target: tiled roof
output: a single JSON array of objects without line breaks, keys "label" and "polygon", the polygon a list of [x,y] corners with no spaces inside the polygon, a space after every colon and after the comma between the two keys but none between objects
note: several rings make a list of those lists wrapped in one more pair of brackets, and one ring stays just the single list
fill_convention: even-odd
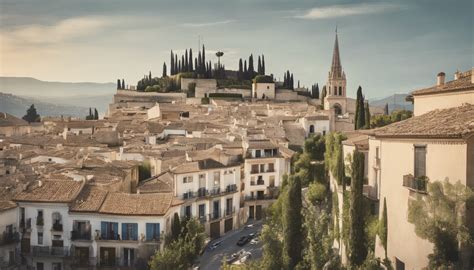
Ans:
[{"label": "tiled roof", "polygon": [[12,202],[13,201],[1,200],[0,203],[0,211],[4,211],[15,208],[16,207],[17,207],[16,203]]},{"label": "tiled roof", "polygon": [[248,149],[273,149],[278,148],[278,146],[268,140],[256,140],[254,141],[249,141],[248,144],[249,145]]},{"label": "tiled roof", "polygon": [[358,135],[349,137],[348,139],[343,141],[342,144],[345,145],[356,146],[360,149],[368,149],[368,135],[364,134],[360,134]]},{"label": "tiled roof", "polygon": [[165,215],[171,205],[175,204],[172,193],[162,193],[140,194],[116,193],[109,193],[106,198],[99,212],[104,214],[127,215],[139,216],[148,215],[156,215],[160,216]]},{"label": "tiled roof", "polygon": [[411,138],[415,137],[432,138],[461,138],[470,135],[474,133],[474,104],[465,104],[465,105],[458,107],[440,110],[436,110],[398,122],[376,129],[367,131],[366,133],[378,137],[404,137]]},{"label": "tiled roof", "polygon": [[14,197],[14,201],[31,202],[38,202],[61,203],[66,203],[70,202],[75,199],[81,190],[83,185],[83,181],[46,181],[40,186],[38,186],[31,191],[27,190],[20,193]]},{"label": "tiled roof", "polygon": [[22,119],[16,117],[10,114],[2,112],[0,112],[0,127],[5,126],[27,126],[28,124],[28,122],[27,122]]},{"label": "tiled roof", "polygon": [[314,115],[310,116],[306,116],[305,118],[310,121],[321,120],[329,120],[329,116],[327,115]]},{"label": "tiled roof", "polygon": [[159,175],[149,179],[142,181],[140,181],[138,189],[140,190],[140,193],[162,193],[173,192],[173,179],[172,175],[168,172],[166,172]]},{"label": "tiled roof", "polygon": [[429,94],[444,93],[448,92],[464,90],[469,88],[474,89],[474,85],[471,78],[472,74],[472,70],[470,70],[460,74],[460,77],[456,80],[449,81],[444,84],[440,86],[435,85],[435,86],[430,87],[422,89],[416,90],[411,93],[413,96]]},{"label": "tiled roof", "polygon": [[70,211],[83,212],[95,212],[99,210],[105,199],[108,193],[108,191],[94,187],[95,186],[86,185],[81,192],[73,202],[70,208]]},{"label": "tiled roof", "polygon": [[219,162],[212,159],[203,159],[205,160],[201,160],[193,162],[188,162],[180,165],[173,169],[173,172],[178,174],[185,173],[197,172],[203,170],[215,169],[219,168],[223,168],[228,167],[223,164]]}]

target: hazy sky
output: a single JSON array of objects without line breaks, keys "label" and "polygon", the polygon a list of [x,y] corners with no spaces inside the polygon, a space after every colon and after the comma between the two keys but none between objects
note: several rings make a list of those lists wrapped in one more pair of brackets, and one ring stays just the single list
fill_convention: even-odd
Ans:
[{"label": "hazy sky", "polygon": [[295,79],[307,86],[313,83],[325,84],[331,60],[336,24],[338,28],[342,64],[348,78],[348,95],[353,96],[359,84],[369,99],[408,91],[435,83],[435,74],[444,70],[451,79],[456,69],[467,70],[473,66],[473,0],[446,1],[442,0],[368,1],[290,1],[270,0],[214,1],[204,0],[144,1],[80,0],[76,1],[56,0],[0,0],[0,76],[24,76],[53,81],[74,81],[113,82],[119,77],[133,84],[150,70],[157,75],[161,74],[163,61],[169,61],[170,49],[180,52],[192,47],[196,56],[199,35],[208,52],[206,58],[214,61],[216,57],[210,53],[221,49],[225,54],[222,60],[227,68],[238,68],[238,57],[248,57],[249,53],[265,55],[267,73],[273,73],[279,79],[287,68],[294,73]]}]

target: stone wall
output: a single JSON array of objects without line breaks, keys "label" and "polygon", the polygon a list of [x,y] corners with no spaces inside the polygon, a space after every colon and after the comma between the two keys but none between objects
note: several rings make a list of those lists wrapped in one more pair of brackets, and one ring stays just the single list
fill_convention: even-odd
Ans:
[{"label": "stone wall", "polygon": [[299,95],[295,92],[291,90],[281,89],[277,89],[275,95],[275,99],[281,101],[305,101],[309,99],[308,97]]}]

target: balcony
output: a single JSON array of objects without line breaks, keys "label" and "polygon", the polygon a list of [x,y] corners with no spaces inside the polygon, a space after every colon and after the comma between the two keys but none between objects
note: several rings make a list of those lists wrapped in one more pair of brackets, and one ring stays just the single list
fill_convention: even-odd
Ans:
[{"label": "balcony", "polygon": [[63,230],[63,225],[59,223],[54,223],[52,227],[52,231],[62,232]]},{"label": "balcony", "polygon": [[43,216],[37,216],[36,221],[36,225],[39,226],[43,226],[44,224],[44,220]]},{"label": "balcony", "polygon": [[426,176],[416,177],[410,174],[403,176],[403,186],[408,188],[411,191],[418,192],[416,193],[426,194],[427,192],[427,184],[429,179]]},{"label": "balcony", "polygon": [[63,247],[43,246],[32,246],[32,256],[39,257],[46,257],[50,256],[55,257],[64,257],[69,255],[69,251],[68,247]]},{"label": "balcony", "polygon": [[84,231],[74,230],[72,231],[71,232],[71,240],[81,240],[90,241],[91,239],[91,232],[89,231]]},{"label": "balcony", "polygon": [[227,185],[224,193],[229,193],[236,192],[237,190],[237,185],[235,184],[229,184],[231,185]]},{"label": "balcony", "polygon": [[258,185],[264,185],[265,184],[263,179],[258,179],[256,183]]},{"label": "balcony", "polygon": [[277,194],[264,194],[262,195],[256,195],[252,196],[250,195],[246,195],[244,198],[245,201],[265,200],[271,200],[279,198]]},{"label": "balcony", "polygon": [[205,197],[209,194],[208,190],[204,187],[202,187],[198,189],[197,193],[197,197],[200,198]]},{"label": "balcony", "polygon": [[221,215],[219,211],[214,211],[214,212],[209,214],[209,221],[212,221],[217,220],[221,218]]},{"label": "balcony", "polygon": [[102,233],[100,236],[99,240],[120,240],[117,233]]},{"label": "balcony", "polygon": [[220,189],[219,187],[215,187],[213,188],[209,191],[209,195],[211,196],[215,196],[220,195]]},{"label": "balcony", "polygon": [[0,246],[2,245],[6,245],[16,243],[20,240],[20,236],[18,232],[10,232],[4,231],[2,235],[0,237]]},{"label": "balcony", "polygon": [[230,207],[232,208],[226,208],[224,211],[224,216],[227,217],[231,216],[235,214],[235,207]]},{"label": "balcony", "polygon": [[195,198],[196,197],[194,193],[195,192],[189,191],[185,193],[183,193],[183,198],[184,200],[189,199]]}]

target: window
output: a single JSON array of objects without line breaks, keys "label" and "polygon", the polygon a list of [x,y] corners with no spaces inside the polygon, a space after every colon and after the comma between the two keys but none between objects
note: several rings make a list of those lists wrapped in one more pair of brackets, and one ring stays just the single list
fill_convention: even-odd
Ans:
[{"label": "window", "polygon": [[38,237],[37,242],[38,240],[38,245],[43,245],[43,232],[38,232],[37,235],[37,239]]},{"label": "window", "polygon": [[265,165],[264,164],[260,164],[260,172],[265,172]]},{"label": "window", "polygon": [[269,163],[268,166],[268,170],[266,171],[270,172],[274,172],[274,163]]},{"label": "window", "polygon": [[205,204],[200,204],[199,207],[199,218],[201,219],[205,217]]},{"label": "window", "polygon": [[114,222],[101,222],[101,238],[105,240],[118,240],[118,223]]},{"label": "window", "polygon": [[122,223],[122,240],[130,240],[137,241],[138,239],[138,224],[136,223]]},{"label": "window", "polygon": [[426,176],[426,146],[415,146],[415,158],[414,171],[414,175],[415,177]]},{"label": "window", "polygon": [[135,254],[135,250],[131,248],[125,248],[123,249],[124,259],[123,257],[124,262],[124,266],[128,266],[130,267],[134,265]]},{"label": "window", "polygon": [[257,164],[253,164],[251,167],[251,173],[259,173],[259,165]]},{"label": "window", "polygon": [[40,262],[37,262],[36,265],[36,270],[44,270],[44,263]]},{"label": "window", "polygon": [[60,263],[52,263],[52,270],[61,270],[62,268],[62,264]]},{"label": "window", "polygon": [[187,176],[183,177],[183,183],[192,183],[193,181],[193,176]]},{"label": "window", "polygon": [[214,186],[220,186],[220,171],[217,171],[213,173],[214,179]]},{"label": "window", "polygon": [[146,223],[146,239],[147,241],[158,240],[160,239],[160,224],[158,223]]},{"label": "window", "polygon": [[190,205],[186,206],[185,207],[185,215],[187,218],[191,218],[192,214],[192,209]]},{"label": "window", "polygon": [[256,158],[261,157],[261,150],[256,150],[255,153],[255,157],[258,157]]},{"label": "window", "polygon": [[269,186],[270,187],[275,187],[275,176],[273,175],[269,177],[269,183],[270,181]]},{"label": "window", "polygon": [[311,134],[315,132],[315,130],[314,125],[310,125],[309,128],[309,133],[311,133]]},{"label": "window", "polygon": [[199,187],[205,187],[206,185],[205,180],[206,182],[206,175],[204,174],[199,174]]}]

